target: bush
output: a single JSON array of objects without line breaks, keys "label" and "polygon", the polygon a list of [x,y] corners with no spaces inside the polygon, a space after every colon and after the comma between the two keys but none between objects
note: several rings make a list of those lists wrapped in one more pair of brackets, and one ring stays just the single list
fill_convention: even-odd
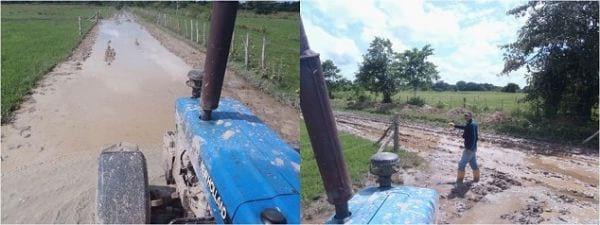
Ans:
[{"label": "bush", "polygon": [[511,117],[520,118],[524,115],[525,111],[523,109],[519,108],[516,108],[511,111]]},{"label": "bush", "polygon": [[447,105],[444,103],[440,101],[438,101],[435,105],[436,108],[441,109],[445,108]]},{"label": "bush", "polygon": [[360,95],[358,95],[357,100],[357,101],[361,102],[365,102],[371,100],[368,98],[369,97],[363,94]]},{"label": "bush", "polygon": [[413,97],[409,99],[406,103],[412,105],[420,106],[420,107],[424,105],[425,105],[425,100],[419,97]]},{"label": "bush", "polygon": [[468,105],[470,104],[466,105],[469,107],[467,108],[470,108],[472,113],[480,113],[482,109],[482,108],[476,104]]}]

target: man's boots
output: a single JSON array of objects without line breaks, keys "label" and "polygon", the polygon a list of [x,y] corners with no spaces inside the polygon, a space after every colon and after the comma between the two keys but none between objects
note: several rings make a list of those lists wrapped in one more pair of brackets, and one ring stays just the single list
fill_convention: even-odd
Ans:
[{"label": "man's boots", "polygon": [[457,175],[456,185],[457,184],[462,184],[465,176],[465,171],[458,170]]},{"label": "man's boots", "polygon": [[478,170],[473,170],[473,182],[479,182],[480,178],[480,171]]}]

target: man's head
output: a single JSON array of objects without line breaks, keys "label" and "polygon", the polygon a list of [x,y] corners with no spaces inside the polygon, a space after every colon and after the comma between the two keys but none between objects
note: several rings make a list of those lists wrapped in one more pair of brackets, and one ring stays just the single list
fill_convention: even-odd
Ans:
[{"label": "man's head", "polygon": [[464,116],[465,120],[466,121],[468,122],[472,120],[472,113],[470,112],[465,112]]}]

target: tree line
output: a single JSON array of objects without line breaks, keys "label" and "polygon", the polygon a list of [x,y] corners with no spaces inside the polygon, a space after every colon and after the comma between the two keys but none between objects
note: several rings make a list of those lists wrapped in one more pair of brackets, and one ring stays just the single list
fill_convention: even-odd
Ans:
[{"label": "tree line", "polygon": [[520,92],[524,92],[527,90],[527,86],[521,89],[518,84],[513,83],[509,83],[505,86],[498,86],[488,83],[482,83],[459,81],[454,84],[450,84],[443,81],[438,81],[432,85],[431,89],[435,91],[496,91],[512,93]]},{"label": "tree line", "polygon": [[[498,86],[488,83],[483,83],[459,81],[454,84],[448,83],[442,80],[438,80],[430,86],[421,86],[419,90],[431,90],[440,92],[443,91],[492,91],[513,93],[522,92],[527,92],[528,86],[521,88],[518,84],[510,83],[504,86]],[[333,91],[348,91],[356,88],[360,88],[358,82],[354,81],[354,82],[342,77],[340,69],[335,65],[333,61],[328,59],[328,60],[323,61],[322,66],[327,86]],[[403,89],[411,88],[406,86],[400,89]],[[330,97],[333,96],[330,92]]]},{"label": "tree line", "polygon": [[[437,91],[497,91],[510,92],[514,93],[520,91],[518,84],[510,83],[504,87],[499,87],[492,84],[460,81],[454,85],[441,81],[433,82],[439,79],[439,73],[436,65],[428,61],[428,57],[434,55],[434,50],[429,44],[419,49],[415,48],[401,52],[395,52],[392,48],[392,44],[388,39],[377,37],[371,43],[365,54],[364,54],[354,81],[343,78],[340,74],[341,70],[330,60],[325,60],[322,64],[323,71],[328,87],[332,90],[351,90],[362,89],[383,95],[382,103],[391,103],[391,96],[404,89],[409,89],[413,91],[413,98],[416,98],[418,90],[426,90],[431,89]],[[331,90],[329,94],[332,99],[333,97]]]}]

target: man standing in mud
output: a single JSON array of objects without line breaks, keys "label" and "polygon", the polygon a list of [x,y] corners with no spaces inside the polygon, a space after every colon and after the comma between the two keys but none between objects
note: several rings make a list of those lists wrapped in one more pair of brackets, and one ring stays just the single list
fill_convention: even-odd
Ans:
[{"label": "man standing in mud", "polygon": [[473,120],[471,112],[466,112],[464,116],[466,123],[464,126],[460,125],[456,125],[453,123],[448,123],[452,127],[462,129],[464,130],[462,137],[464,138],[464,149],[462,153],[462,156],[458,164],[457,180],[456,181],[457,184],[462,184],[465,174],[465,169],[467,162],[473,171],[473,182],[478,182],[480,177],[480,172],[477,163],[476,159],[476,155],[478,136],[478,124]]}]

